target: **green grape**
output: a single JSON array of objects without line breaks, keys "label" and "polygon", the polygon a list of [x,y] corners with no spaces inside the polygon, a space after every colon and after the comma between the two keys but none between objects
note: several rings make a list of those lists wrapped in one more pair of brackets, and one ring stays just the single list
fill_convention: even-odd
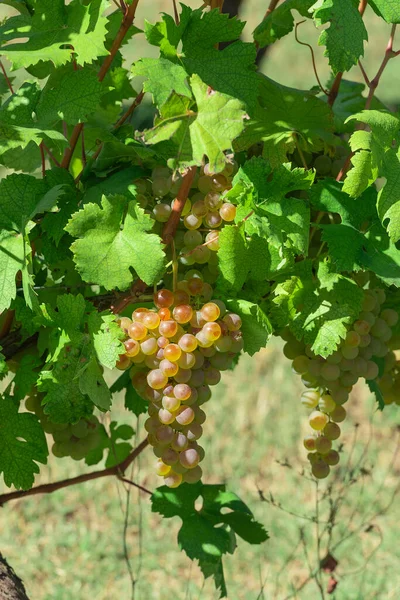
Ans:
[{"label": "green grape", "polygon": [[200,461],[200,457],[197,451],[193,448],[189,448],[179,453],[179,460],[182,466],[188,469],[192,469],[196,467]]},{"label": "green grape", "polygon": [[[354,326],[354,331],[361,336],[358,342],[359,343],[354,345],[360,345],[361,339],[361,337],[366,335],[370,332],[371,325],[368,321],[360,319],[354,323],[353,328]],[[372,313],[367,313],[370,314]]]},{"label": "green grape", "polygon": [[184,223],[185,227],[189,230],[195,230],[199,228],[202,224],[202,217],[197,216],[192,213],[190,213],[184,217]]},{"label": "green grape", "polygon": [[367,380],[372,380],[377,378],[379,374],[379,369],[378,365],[374,362],[369,360],[367,363],[367,370],[365,378]]},{"label": "green grape", "polygon": [[324,155],[320,155],[314,160],[314,164],[313,165],[319,175],[327,175],[330,173],[332,166],[332,162],[330,158],[328,156]]},{"label": "green grape", "polygon": [[184,242],[185,246],[189,249],[191,249],[195,248],[203,243],[203,237],[201,233],[199,231],[195,230],[189,230],[185,232],[184,237]]},{"label": "green grape", "polygon": [[323,394],[325,395],[322,395],[318,403],[319,404],[319,408],[322,412],[330,414],[336,408],[336,404],[333,399],[331,395],[327,394]]},{"label": "green grape", "polygon": [[341,433],[340,427],[334,422],[328,422],[323,429],[323,435],[330,440],[335,440],[339,438]]},{"label": "green grape", "polygon": [[324,461],[327,465],[332,466],[334,466],[338,464],[340,460],[340,456],[338,452],[335,450],[331,449],[328,453],[324,455]]},{"label": "green grape", "polygon": [[358,375],[353,372],[346,372],[341,375],[340,379],[340,383],[345,387],[351,387],[357,383],[358,379]]},{"label": "green grape", "polygon": [[329,381],[333,381],[337,379],[340,375],[340,369],[338,365],[336,364],[330,364],[326,362],[321,368],[320,373],[322,378],[329,382]]},{"label": "green grape", "polygon": [[359,349],[357,345],[357,347],[351,346],[342,346],[341,351],[341,352],[344,358],[351,360],[351,359],[355,359],[358,355],[359,353]]},{"label": "green grape", "polygon": [[[351,330],[347,333],[344,345],[350,347],[358,347],[360,343],[360,336],[355,330]],[[364,331],[366,332],[362,332],[363,334],[368,333],[368,331]]]},{"label": "green grape", "polygon": [[301,396],[301,402],[306,408],[310,408],[310,409],[314,408],[319,405],[320,397],[320,393],[316,390],[308,390],[304,392],[303,392]]},{"label": "green grape", "polygon": [[158,178],[153,178],[152,183],[152,189],[154,196],[158,197],[162,197],[167,195],[170,191],[172,186],[172,181],[171,177],[156,177]]},{"label": "green grape", "polygon": [[340,351],[336,351],[325,359],[330,364],[339,364],[342,358]]},{"label": "green grape", "polygon": [[309,418],[309,422],[313,430],[320,431],[327,427],[328,422],[328,418],[326,414],[325,414],[320,411],[314,411],[310,414]]},{"label": "green grape", "polygon": [[303,374],[307,373],[309,368],[310,360],[307,356],[303,355],[299,355],[293,360],[292,365],[292,370],[297,374],[303,375]]},{"label": "green grape", "polygon": [[160,476],[164,476],[168,475],[171,470],[171,466],[165,464],[161,458],[158,458],[155,464],[155,470],[156,474]]},{"label": "green grape", "polygon": [[304,345],[296,340],[291,340],[285,344],[283,348],[283,352],[286,358],[293,360],[299,355],[302,355],[304,352]]},{"label": "green grape", "polygon": [[196,483],[201,480],[202,474],[202,470],[200,466],[199,465],[194,468],[187,471],[183,476],[183,481],[187,483],[192,483],[190,484]]},{"label": "green grape", "polygon": [[393,327],[397,325],[399,319],[399,315],[398,314],[395,310],[389,309],[384,309],[381,313],[381,318],[386,322],[389,327]]},{"label": "green grape", "polygon": [[334,401],[337,405],[341,405],[345,403],[348,399],[349,397],[349,393],[346,388],[342,387],[338,387],[340,388],[330,390],[332,397]]},{"label": "green grape", "polygon": [[[367,292],[364,298],[362,310],[365,312],[372,312],[376,306],[377,302],[375,297],[371,292]],[[360,318],[366,318],[360,316]]]},{"label": "green grape", "polygon": [[319,461],[314,463],[311,468],[312,470],[312,474],[318,479],[322,479],[327,478],[330,472],[330,466],[323,461],[321,460]]},{"label": "green grape", "polygon": [[316,436],[313,434],[308,434],[303,440],[303,444],[306,450],[310,451],[311,452],[315,451],[316,447]]},{"label": "green grape", "polygon": [[326,454],[331,450],[332,444],[331,440],[324,436],[324,435],[320,435],[322,436],[317,437],[315,443],[315,448],[318,453],[322,454]]},{"label": "green grape", "polygon": [[57,458],[62,458],[66,456],[63,445],[60,443],[56,443],[58,442],[54,443],[51,450],[52,450],[52,454]]},{"label": "green grape", "polygon": [[333,422],[338,423],[343,422],[345,419],[347,414],[346,411],[343,406],[337,405],[334,409],[330,414],[330,417]]},{"label": "green grape", "polygon": [[208,262],[211,252],[211,251],[207,245],[206,246],[202,245],[197,247],[193,250],[193,257],[195,262],[200,264],[204,264]]},{"label": "green grape", "polygon": [[85,420],[81,419],[78,423],[71,425],[71,434],[76,437],[79,438],[83,438],[87,436],[88,434],[88,424]]}]

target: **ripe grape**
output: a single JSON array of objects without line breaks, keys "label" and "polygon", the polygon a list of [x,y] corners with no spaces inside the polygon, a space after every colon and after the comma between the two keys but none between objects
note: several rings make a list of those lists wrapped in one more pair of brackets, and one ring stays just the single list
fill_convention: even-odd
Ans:
[{"label": "ripe grape", "polygon": [[314,411],[310,414],[309,418],[309,422],[312,429],[319,431],[323,430],[327,425],[328,423],[328,416],[320,411]]},{"label": "ripe grape", "polygon": [[164,477],[164,481],[167,486],[171,488],[175,488],[179,486],[182,482],[183,477],[181,476],[183,475],[176,472],[171,469],[167,476]]},{"label": "ripe grape", "polygon": [[317,479],[322,479],[326,478],[329,474],[330,472],[330,468],[328,464],[327,465],[323,460],[313,463],[311,467],[312,473]]},{"label": "ripe grape", "polygon": [[188,469],[192,469],[196,467],[200,461],[200,457],[197,451],[193,448],[189,448],[179,453],[179,460],[182,466]]},{"label": "ripe grape", "polygon": [[224,203],[219,210],[219,213],[222,219],[227,222],[231,222],[235,220],[236,214],[236,206],[230,203]]},{"label": "ripe grape", "polygon": [[192,484],[196,483],[201,480],[202,474],[202,470],[200,466],[196,466],[196,467],[187,471],[183,476],[183,481],[187,483],[192,483]]},{"label": "ripe grape", "polygon": [[326,436],[322,435],[322,436],[317,437],[315,443],[315,448],[317,452],[321,454],[325,454],[329,452],[331,450],[332,444],[331,440],[326,437]]},{"label": "ripe grape", "polygon": [[334,422],[328,422],[323,429],[323,431],[324,435],[330,440],[335,440],[339,438],[340,436],[341,431],[339,426]]},{"label": "ripe grape", "polygon": [[197,339],[191,334],[188,333],[183,335],[180,339],[178,343],[180,349],[186,352],[193,352],[197,347]]},{"label": "ripe grape", "polygon": [[175,307],[172,314],[173,318],[177,323],[182,324],[188,323],[191,319],[193,315],[193,311],[190,305],[186,304],[175,306]]},{"label": "ripe grape", "polygon": [[174,302],[174,295],[170,290],[166,289],[162,289],[157,291],[154,295],[154,304],[155,304],[157,308],[168,308],[172,306]]},{"label": "ripe grape", "polygon": [[336,404],[333,399],[331,395],[326,394],[322,396],[321,397],[319,401],[319,407],[321,411],[329,414],[333,412],[336,408]]},{"label": "ripe grape", "polygon": [[304,392],[303,392],[301,396],[301,402],[305,407],[310,408],[314,408],[319,405],[318,404],[320,399],[320,393],[316,390],[308,390]]},{"label": "ripe grape", "polygon": [[147,379],[148,385],[152,388],[157,390],[161,389],[166,386],[168,381],[168,377],[159,369],[155,369],[148,372]]},{"label": "ripe grape", "polygon": [[325,454],[323,458],[325,463],[330,466],[334,466],[338,464],[340,460],[340,456],[338,452],[335,450],[331,449],[328,453]]}]

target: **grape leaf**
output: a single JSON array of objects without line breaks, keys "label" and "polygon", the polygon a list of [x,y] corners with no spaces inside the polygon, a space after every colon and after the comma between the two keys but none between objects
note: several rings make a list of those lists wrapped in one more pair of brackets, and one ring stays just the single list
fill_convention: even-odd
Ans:
[{"label": "grape leaf", "polygon": [[148,406],[148,402],[140,396],[133,386],[129,371],[124,371],[111,387],[110,390],[112,394],[125,390],[125,408],[138,416],[147,412]]},{"label": "grape leaf", "polygon": [[38,122],[45,127],[51,127],[56,125],[58,121],[62,120],[71,125],[81,122],[85,122],[90,114],[94,113],[98,107],[101,97],[105,90],[99,81],[96,73],[91,67],[85,67],[76,71],[68,68],[57,70],[49,78],[43,90],[36,108]]},{"label": "grape leaf", "polygon": [[371,131],[355,131],[350,139],[350,145],[353,153],[355,153],[351,160],[353,167],[347,174],[344,184],[343,190],[353,197],[357,197],[370,185],[376,180],[381,169],[383,168],[386,152],[392,148],[393,139],[395,139],[398,134],[400,120],[396,116],[390,113],[376,110],[366,110],[351,116],[348,120],[355,119],[369,126]]},{"label": "grape leaf", "polygon": [[[335,125],[334,130],[338,133],[353,132],[353,124],[347,119],[351,116],[362,111],[365,105],[365,97],[362,95],[366,87],[363,83],[342,79],[338,94],[333,105],[334,121]],[[371,109],[376,110],[385,110],[388,108],[375,96],[372,98]],[[333,78],[328,82],[327,86],[329,90],[333,82]]]},{"label": "grape leaf", "polygon": [[24,240],[22,235],[11,231],[3,230],[0,233],[0,313],[9,307],[12,301],[16,296],[16,275],[23,267],[25,263]]},{"label": "grape leaf", "polygon": [[136,165],[122,169],[99,181],[95,181],[85,192],[84,197],[85,204],[91,202],[100,204],[102,195],[111,195],[113,194],[129,196],[132,183],[134,180],[140,178],[143,174],[143,170]]},{"label": "grape leaf", "polygon": [[182,66],[162,57],[157,59],[151,58],[143,58],[136,62],[132,69],[133,76],[141,76],[146,78],[143,88],[145,92],[150,92],[153,96],[154,102],[157,106],[161,107],[173,91],[179,95],[191,98],[192,95],[187,83],[188,74]]},{"label": "grape leaf", "polygon": [[[220,597],[227,597],[227,591],[223,571],[222,557],[227,553],[232,553],[236,545],[236,533],[246,541],[252,544],[258,544],[268,540],[268,535],[262,525],[256,522],[253,515],[246,505],[234,494],[227,492],[224,485],[205,485],[198,483],[193,485],[183,484],[177,489],[172,490],[165,486],[157,488],[151,497],[152,511],[159,513],[167,519],[178,515],[182,520],[182,524],[178,534],[178,541],[181,547],[192,560],[197,560],[205,578],[214,577],[215,584],[220,593]],[[201,511],[196,510],[195,501],[199,496],[203,496],[203,505]],[[221,514],[222,509],[230,509],[230,512]]]},{"label": "grape leaf", "polygon": [[158,281],[163,271],[164,263],[164,253],[162,249],[159,236],[150,232],[154,223],[134,201],[128,202],[124,197],[116,196],[108,198],[104,196],[102,200],[101,207],[92,203],[88,204],[80,211],[74,214],[65,229],[74,237],[78,237],[71,247],[78,272],[85,281],[96,283],[103,286],[107,289],[117,288],[123,290],[128,288],[132,281],[132,274],[131,269],[135,269],[138,276],[149,285]]},{"label": "grape leaf", "polygon": [[213,171],[218,172],[224,169],[226,161],[224,151],[231,149],[233,140],[242,132],[244,125],[244,112],[242,103],[238,100],[217,92],[211,92],[196,74],[190,78],[190,83],[198,108],[191,107],[190,99],[180,96],[172,95],[162,107],[154,128],[145,132],[143,136],[144,141],[149,144],[158,144],[157,149],[161,146],[160,142],[168,143],[160,148],[167,157],[175,157],[170,166],[176,167],[180,166],[201,165],[206,155]]},{"label": "grape leaf", "polygon": [[318,270],[318,280],[310,290],[310,284],[299,292],[297,287],[295,292],[297,296],[294,300],[296,311],[291,324],[291,329],[298,339],[304,339],[305,343],[310,345],[313,351],[325,358],[336,350],[341,340],[346,336],[347,330],[346,325],[350,324],[357,318],[362,307],[363,293],[354,281],[339,274],[332,272],[328,264],[320,263]]},{"label": "grape leaf", "polygon": [[73,55],[78,65],[91,63],[101,56],[105,56],[107,51],[104,45],[107,20],[103,13],[107,6],[106,0],[93,0],[86,5],[77,0],[73,0],[66,6],[63,0],[40,0],[40,4],[35,4],[34,16],[24,15],[9,18],[0,29],[0,41],[1,53],[11,61],[13,70],[34,65],[42,61],[50,61],[57,67],[71,61]]},{"label": "grape leaf", "polygon": [[[273,167],[288,161],[286,154],[295,150],[295,139],[302,149],[312,152],[322,150],[325,144],[334,143],[333,128],[333,118],[331,109],[325,102],[318,98],[311,92],[293,89],[282,85],[264,76],[259,75],[258,96],[258,102],[244,131],[234,143],[235,151],[245,150],[254,144],[264,142],[264,155],[270,162]],[[280,150],[276,156],[276,149]]]},{"label": "grape leaf", "polygon": [[43,363],[42,362],[37,354],[33,354],[29,353],[22,356],[19,362],[17,371],[13,380],[13,398],[16,400],[22,400],[30,393],[39,376],[39,373],[36,368]]},{"label": "grape leaf", "polygon": [[242,328],[244,344],[244,351],[252,356],[262,348],[266,346],[272,333],[272,328],[269,319],[263,310],[257,304],[241,299],[233,299],[227,301],[227,305],[230,310],[238,314],[242,320]]},{"label": "grape leaf", "polygon": [[114,315],[105,314],[101,315],[94,311],[89,315],[89,331],[92,337],[95,350],[100,363],[110,369],[114,368],[120,354],[124,352],[124,347],[121,340],[125,335],[115,320]]},{"label": "grape leaf", "polygon": [[3,473],[5,483],[9,488],[12,484],[16,489],[29,489],[33,485],[35,473],[39,473],[38,461],[43,464],[47,463],[48,452],[46,438],[38,419],[33,413],[18,413],[18,405],[8,396],[1,396],[0,401],[0,473]]},{"label": "grape leaf", "polygon": [[[102,435],[100,444],[93,450],[89,452],[85,458],[85,463],[90,466],[99,463],[103,458],[104,452],[107,452],[107,458],[105,464],[106,468],[114,466],[122,461],[128,456],[132,449],[132,445],[127,440],[131,439],[135,432],[129,425],[118,425],[116,421],[112,421],[110,425],[110,436],[108,436],[104,428],[100,429]],[[125,440],[122,442],[117,440]]]},{"label": "grape leaf", "polygon": [[105,381],[100,367],[95,357],[92,356],[85,369],[79,378],[79,387],[81,392],[89,397],[92,402],[100,409],[106,411],[110,409],[111,403],[111,396],[110,391]]},{"label": "grape leaf", "polygon": [[219,236],[218,265],[220,276],[217,283],[218,290],[223,291],[227,294],[234,293],[240,290],[244,285],[249,268],[247,249],[247,245],[243,229],[235,225],[227,225],[220,231]]},{"label": "grape leaf", "polygon": [[[220,12],[216,9],[209,12],[204,12],[200,9],[194,10],[182,5],[182,11],[179,25],[175,24],[173,19],[168,15],[163,15],[163,21],[153,26],[147,23],[145,31],[148,42],[160,47],[162,57],[181,64],[189,75],[196,75],[203,82],[214,90],[238,100],[247,105],[249,111],[254,108],[256,101],[256,94],[257,78],[254,65],[256,51],[253,44],[236,41],[243,29],[245,24],[236,19],[230,19],[228,15]],[[217,43],[234,41],[222,50],[216,48]],[[182,40],[182,51],[178,57],[177,46]]]},{"label": "grape leaf", "polygon": [[341,72],[348,71],[358,60],[364,53],[364,41],[368,41],[368,34],[361,15],[358,9],[358,2],[355,0],[324,0],[322,6],[318,6],[313,13],[313,17],[317,27],[330,22],[330,26],[322,32],[319,38],[318,44],[326,47],[324,55],[328,57],[330,65],[334,74]]},{"label": "grape leaf", "polygon": [[291,10],[297,10],[303,17],[310,17],[309,10],[315,3],[315,0],[285,0],[282,4],[278,5],[275,9],[267,14],[263,20],[254,31],[254,39],[258,46],[262,48],[280,39],[292,31],[294,27],[294,18]]},{"label": "grape leaf", "polygon": [[400,23],[400,6],[397,0],[370,0],[369,4],[373,9],[376,14],[384,19],[387,23],[398,24]]},{"label": "grape leaf", "polygon": [[400,186],[400,150],[397,154],[392,150],[388,150],[384,155],[382,167],[382,174],[386,179],[386,183],[380,191],[378,195],[378,201],[377,205],[378,213],[383,224],[387,221],[387,230],[390,237],[394,243],[400,241],[400,196],[399,192]]}]

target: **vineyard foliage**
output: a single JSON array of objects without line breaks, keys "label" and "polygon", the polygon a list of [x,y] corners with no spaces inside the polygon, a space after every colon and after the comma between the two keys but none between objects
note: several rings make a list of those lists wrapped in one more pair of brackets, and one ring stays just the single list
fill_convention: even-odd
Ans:
[{"label": "vineyard foliage", "polygon": [[[221,557],[235,550],[236,536],[256,545],[269,537],[240,498],[223,485],[208,485],[199,463],[207,450],[198,445],[213,387],[224,370],[233,369],[242,351],[254,356],[274,334],[286,340],[284,352],[306,387],[300,401],[310,410],[311,433],[304,440],[314,477],[325,478],[340,459],[331,442],[338,438],[352,387],[361,376],[367,380],[379,408],[400,403],[400,290],[400,117],[378,99],[380,78],[389,60],[397,60],[395,31],[400,15],[398,2],[369,0],[370,10],[387,23],[389,42],[379,71],[360,84],[346,79],[346,72],[362,61],[368,34],[363,19],[364,3],[351,0],[285,0],[275,4],[254,31],[254,42],[241,41],[244,23],[221,12],[221,1],[195,10],[180,4],[179,15],[160,14],[139,29],[133,23],[141,4],[98,0],[3,0],[12,15],[0,24],[0,164],[4,170],[0,186],[0,370],[3,390],[0,401],[0,469],[6,486],[28,491],[52,449],[53,460],[81,460],[91,467],[104,459],[106,468],[129,464],[139,416],[148,413],[144,431],[155,454],[156,471],[165,481],[151,496],[153,510],[166,518],[181,517],[178,543],[191,559],[198,560],[205,577],[213,576],[221,595],[227,595]],[[257,71],[257,52],[294,32],[298,13],[321,30],[319,41],[332,72],[332,79],[309,90],[291,89]],[[159,50],[159,58],[142,58],[131,65],[123,58],[122,47],[140,38]],[[122,392],[131,425],[104,421],[104,414],[112,410],[113,396]],[[132,127],[130,120],[142,100],[155,115],[152,125]],[[194,504],[199,495],[204,499],[201,511]]]}]

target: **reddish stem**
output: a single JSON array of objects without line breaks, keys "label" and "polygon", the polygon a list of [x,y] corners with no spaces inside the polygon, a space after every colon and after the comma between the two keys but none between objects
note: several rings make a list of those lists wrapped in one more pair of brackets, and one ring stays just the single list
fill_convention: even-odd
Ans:
[{"label": "reddish stem", "polygon": [[13,322],[15,311],[13,310],[8,310],[5,315],[5,318],[2,326],[0,330],[0,340],[2,339],[9,334]]},{"label": "reddish stem", "polygon": [[300,41],[297,34],[298,26],[307,21],[303,19],[303,21],[296,23],[295,30],[295,38],[297,42],[301,45],[308,47],[310,50],[312,58],[313,70],[319,86],[321,90],[325,95],[329,95],[329,92],[324,89],[326,88],[323,87],[319,77],[317,71],[314,52],[312,47],[310,44]]},{"label": "reddish stem", "polygon": [[271,13],[273,12],[280,0],[271,0],[269,5],[263,18],[263,20]]},{"label": "reddish stem", "polygon": [[116,465],[105,469],[84,474],[71,478],[47,484],[39,485],[28,490],[16,491],[0,495],[0,506],[9,501],[39,494],[47,494],[52,493],[60,489],[95,479],[110,476],[116,476],[120,478],[125,472],[130,465],[145,448],[148,444],[147,437],[129,454],[127,458]]},{"label": "reddish stem", "polygon": [[147,285],[139,278],[131,287],[129,291],[119,297],[117,302],[111,306],[111,310],[114,314],[118,314],[122,312],[129,304],[133,302],[147,290]]},{"label": "reddish stem", "polygon": [[2,71],[6,81],[8,87],[12,95],[14,92],[12,84],[7,74],[4,66],[1,60],[0,62],[0,67]]},{"label": "reddish stem", "polygon": [[61,166],[60,163],[55,157],[50,150],[44,143],[43,140],[41,143],[44,149],[48,155],[50,159],[51,160],[53,161],[55,165],[59,167]]},{"label": "reddish stem", "polygon": [[173,203],[172,210],[168,220],[165,224],[163,230],[162,237],[164,244],[170,244],[175,235],[184,206],[186,202],[197,168],[196,166],[189,168],[184,176],[176,198]]},{"label": "reddish stem", "polygon": [[140,104],[142,101],[144,97],[144,92],[142,89],[137,95],[133,102],[129,108],[115,124],[113,128],[116,129],[123,125],[128,118],[132,115],[135,110]]},{"label": "reddish stem", "polygon": [[176,25],[179,25],[180,22],[178,10],[177,9],[176,0],[173,0],[173,8],[175,21]]}]

